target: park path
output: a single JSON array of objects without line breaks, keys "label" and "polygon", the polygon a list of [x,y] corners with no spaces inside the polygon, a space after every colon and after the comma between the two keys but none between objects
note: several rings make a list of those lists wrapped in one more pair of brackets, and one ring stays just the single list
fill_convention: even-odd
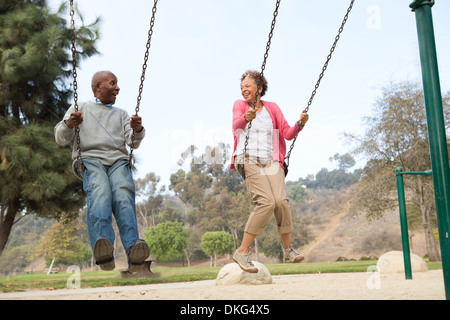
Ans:
[{"label": "park path", "polygon": [[345,204],[338,214],[334,215],[327,224],[324,230],[319,233],[312,242],[308,244],[301,250],[303,255],[307,258],[310,253],[320,244],[331,235],[334,230],[339,226],[341,219],[349,213],[350,207],[350,200],[345,202]]},{"label": "park path", "polygon": [[[48,291],[35,291],[12,293],[0,293],[0,300],[148,300],[198,300],[204,302],[208,300],[234,300],[238,301],[251,300],[328,300],[332,299],[345,300],[445,300],[445,291],[442,270],[433,270],[425,272],[417,272],[413,274],[413,280],[406,280],[403,273],[380,275],[372,272],[348,273],[330,273],[276,276],[272,276],[273,284],[255,285],[245,285],[241,284],[229,285],[216,285],[216,280],[211,280],[177,283],[154,284],[118,287],[67,289]],[[379,281],[372,281],[375,276]],[[166,311],[178,311],[171,309]]]}]

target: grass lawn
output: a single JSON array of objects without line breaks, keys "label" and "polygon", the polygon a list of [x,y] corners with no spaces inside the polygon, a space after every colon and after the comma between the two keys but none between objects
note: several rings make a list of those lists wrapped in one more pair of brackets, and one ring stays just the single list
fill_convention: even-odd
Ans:
[{"label": "grass lawn", "polygon": [[[121,278],[120,271],[116,270],[112,271],[92,271],[81,272],[81,288],[120,286],[169,282],[180,282],[215,279],[218,273],[222,267],[174,267],[152,266],[151,270],[159,275],[157,277],[140,279],[136,278],[125,279]],[[351,261],[285,264],[265,265],[273,275],[324,273],[357,272],[366,272],[368,267],[372,265],[376,265],[376,260],[369,260],[365,261]],[[34,274],[24,274],[4,277],[0,277],[0,293],[17,292],[33,290],[51,290],[67,288],[67,281],[71,274],[67,273],[51,274],[36,273]],[[428,263],[429,270],[442,268],[441,263]]]}]

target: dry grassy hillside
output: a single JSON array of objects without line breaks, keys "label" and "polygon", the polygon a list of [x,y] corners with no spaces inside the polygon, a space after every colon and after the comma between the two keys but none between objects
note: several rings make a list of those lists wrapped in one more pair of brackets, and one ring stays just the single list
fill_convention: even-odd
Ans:
[{"label": "dry grassy hillside", "polygon": [[[305,262],[326,261],[334,261],[340,258],[353,259],[357,260],[362,257],[379,256],[388,251],[395,250],[402,250],[399,214],[397,209],[386,213],[383,217],[374,221],[367,221],[364,212],[357,212],[352,209],[351,203],[353,196],[351,187],[347,190],[332,195],[326,192],[318,193],[299,209],[301,216],[310,222],[309,228],[314,235],[314,240],[299,250],[305,255]],[[425,240],[421,229],[410,232],[410,246],[412,251],[420,256],[426,255]]]}]

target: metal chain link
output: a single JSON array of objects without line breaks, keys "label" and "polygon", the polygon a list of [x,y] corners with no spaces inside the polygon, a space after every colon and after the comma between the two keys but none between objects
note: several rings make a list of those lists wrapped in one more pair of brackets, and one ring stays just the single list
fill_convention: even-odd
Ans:
[{"label": "metal chain link", "polygon": [[[331,48],[321,72],[310,97],[306,107],[304,110],[307,114],[312,103],[318,89],[325,72],[332,57],[332,55],[340,38],[342,32],[347,21],[349,14],[353,7],[355,0],[351,0],[350,4],[344,17],[333,44]],[[285,158],[286,169],[289,165],[290,156],[296,140],[300,131],[304,126],[304,125],[299,122],[297,124],[298,127],[297,132],[293,140],[289,150]]]},{"label": "metal chain link", "polygon": [[268,57],[268,53],[270,48],[271,42],[273,36],[273,32],[275,27],[277,15],[278,15],[278,11],[280,4],[281,0],[277,0],[276,5],[276,7],[273,14],[273,19],[271,25],[271,27],[268,38],[268,41],[266,45],[266,52],[265,52],[263,61],[261,69],[261,76],[262,74],[263,76],[266,65],[266,61]]},{"label": "metal chain link", "polygon": [[[145,75],[147,68],[147,64],[149,56],[149,52],[151,45],[151,41],[153,33],[153,28],[155,21],[155,15],[157,10],[157,6],[158,0],[155,0],[152,10],[152,14],[150,22],[150,27],[148,33],[148,39],[146,45],[146,50],[144,56],[144,62],[142,68],[142,74],[140,80],[139,90],[138,91],[137,102],[135,110],[135,115],[137,116],[140,108],[141,98],[145,79]],[[129,159],[130,168],[132,167],[133,151],[134,147],[135,135],[135,130],[133,129],[131,140],[131,145]]]},{"label": "metal chain link", "polygon": [[[70,0],[70,17],[71,39],[72,65],[73,69],[73,79],[74,101],[74,108],[77,113],[79,110],[78,106],[77,79],[77,66],[76,49],[75,42],[76,38],[75,31],[75,24],[74,17],[75,11],[74,4],[73,0]],[[80,127],[76,125],[75,130],[75,135],[77,155],[78,169],[82,177],[83,168],[83,164],[81,154]]]},{"label": "metal chain link", "polygon": [[[264,74],[267,59],[270,48],[277,17],[278,15],[278,11],[280,4],[281,0],[277,0],[276,5],[276,7],[273,14],[273,19],[272,19],[270,31],[268,36],[268,40],[266,46],[266,50],[264,56],[260,74],[261,74],[262,77]],[[244,144],[244,163],[245,161],[245,155],[247,151],[250,130],[252,126],[252,121],[250,121],[248,125],[247,130],[246,138]],[[261,85],[257,84],[257,90],[255,96],[255,97],[252,108],[255,109],[259,95],[260,86]]]}]

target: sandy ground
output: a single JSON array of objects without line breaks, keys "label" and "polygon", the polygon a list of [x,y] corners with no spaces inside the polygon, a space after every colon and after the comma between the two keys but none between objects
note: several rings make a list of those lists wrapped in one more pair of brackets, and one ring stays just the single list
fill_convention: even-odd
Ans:
[{"label": "sandy ground", "polygon": [[205,300],[337,300],[445,300],[445,291],[442,270],[433,270],[431,271],[413,273],[413,280],[406,280],[403,274],[355,273],[324,274],[281,276],[273,276],[273,283],[261,285],[229,285],[217,286],[215,280],[179,283],[143,285],[120,287],[84,288],[81,280],[81,289],[69,289],[49,291],[34,291],[18,293],[0,293],[0,300]]}]

